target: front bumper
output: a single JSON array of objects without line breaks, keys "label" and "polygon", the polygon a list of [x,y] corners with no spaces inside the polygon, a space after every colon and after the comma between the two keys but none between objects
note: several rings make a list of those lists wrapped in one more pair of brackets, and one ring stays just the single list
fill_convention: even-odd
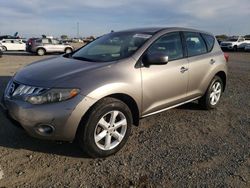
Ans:
[{"label": "front bumper", "polygon": [[[30,136],[42,139],[54,140],[67,141],[73,141],[75,137],[78,126],[79,125],[83,115],[86,113],[90,106],[92,106],[96,101],[90,98],[79,95],[74,98],[67,101],[56,103],[47,104],[41,105],[33,105],[23,101],[17,100],[12,100],[8,98],[4,98],[4,105],[1,105],[6,114],[10,119],[20,123],[20,124]],[[38,131],[38,127],[42,125],[49,125],[53,127],[53,131],[49,134],[43,134]]]}]

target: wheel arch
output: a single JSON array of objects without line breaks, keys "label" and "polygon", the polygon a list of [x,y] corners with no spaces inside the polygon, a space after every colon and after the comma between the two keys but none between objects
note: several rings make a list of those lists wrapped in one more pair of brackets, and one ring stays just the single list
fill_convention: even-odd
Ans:
[{"label": "wheel arch", "polygon": [[133,124],[136,126],[140,125],[139,124],[140,115],[138,106],[135,100],[130,96],[126,94],[122,93],[114,93],[116,94],[111,94],[103,97],[98,100],[90,106],[88,110],[83,115],[77,129],[79,128],[81,123],[87,119],[85,118],[89,118],[89,115],[92,109],[96,104],[97,103],[101,100],[105,98],[109,97],[120,100],[126,104],[129,108],[131,111],[133,120]]},{"label": "wheel arch", "polygon": [[225,91],[226,86],[227,82],[226,73],[224,71],[220,71],[216,73],[215,76],[217,76],[221,78],[223,83],[223,91]]},{"label": "wheel arch", "polygon": [[66,47],[65,47],[64,51],[65,53],[67,49],[69,49],[73,51],[73,48],[68,46]]},{"label": "wheel arch", "polygon": [[46,49],[43,47],[38,47],[36,50],[37,53],[39,49],[43,49],[46,54]]},{"label": "wheel arch", "polygon": [[4,45],[2,45],[2,48],[5,48],[5,51],[8,51],[8,48]]},{"label": "wheel arch", "polygon": [[128,106],[131,111],[133,118],[133,124],[137,126],[139,125],[139,123],[140,115],[138,106],[135,100],[130,96],[126,94],[120,93],[115,93],[117,94],[112,94],[108,96],[105,97],[110,97],[120,100],[126,104],[127,106],[128,104]]}]

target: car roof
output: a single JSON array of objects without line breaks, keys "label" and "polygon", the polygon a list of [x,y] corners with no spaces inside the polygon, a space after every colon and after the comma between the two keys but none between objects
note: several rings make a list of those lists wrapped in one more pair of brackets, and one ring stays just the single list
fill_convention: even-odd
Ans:
[{"label": "car roof", "polygon": [[212,35],[214,34],[208,32],[195,29],[180,27],[148,27],[146,28],[138,28],[125,30],[119,31],[117,32],[136,32],[140,33],[155,34],[161,31],[171,31],[175,30],[180,31],[186,31],[195,32],[204,33]]}]

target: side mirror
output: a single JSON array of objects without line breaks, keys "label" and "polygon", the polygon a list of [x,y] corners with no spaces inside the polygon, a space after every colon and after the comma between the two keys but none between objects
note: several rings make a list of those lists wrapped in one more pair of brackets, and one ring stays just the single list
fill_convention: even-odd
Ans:
[{"label": "side mirror", "polygon": [[168,58],[169,60],[168,56],[164,55],[166,54],[159,53],[149,54],[147,53],[143,56],[142,61],[145,66],[156,65],[164,65],[168,63]]}]

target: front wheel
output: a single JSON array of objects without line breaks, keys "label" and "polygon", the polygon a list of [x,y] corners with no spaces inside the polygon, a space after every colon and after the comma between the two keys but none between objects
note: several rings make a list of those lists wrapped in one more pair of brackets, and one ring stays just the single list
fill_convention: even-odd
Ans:
[{"label": "front wheel", "polygon": [[119,151],[124,145],[128,139],[131,130],[132,120],[132,115],[130,110],[126,104],[119,100],[112,98],[105,98],[95,104],[87,115],[83,120],[78,131],[77,138],[81,148],[89,155],[93,157],[106,157],[115,153]]},{"label": "front wheel", "polygon": [[211,82],[206,92],[203,97],[199,100],[199,104],[205,109],[209,110],[210,109],[214,109],[218,104],[220,100],[222,94],[223,88],[223,83],[220,77],[216,76],[215,76]]}]

